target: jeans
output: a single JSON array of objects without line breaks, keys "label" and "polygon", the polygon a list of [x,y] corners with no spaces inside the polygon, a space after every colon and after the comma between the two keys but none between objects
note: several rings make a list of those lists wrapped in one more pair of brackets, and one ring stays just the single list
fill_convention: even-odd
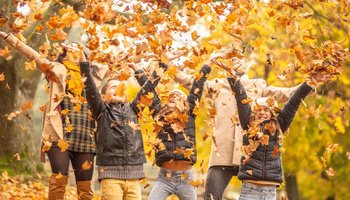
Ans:
[{"label": "jeans", "polygon": [[210,167],[207,174],[205,190],[204,199],[207,200],[221,200],[223,196],[225,189],[233,176],[237,176],[239,170],[239,166],[213,166],[211,167]]},{"label": "jeans", "polygon": [[140,181],[138,180],[130,180],[110,179],[102,179],[101,184],[101,200],[140,200],[142,199]]},{"label": "jeans", "polygon": [[276,186],[265,186],[252,184],[247,182],[243,182],[240,195],[239,200],[276,200]]},{"label": "jeans", "polygon": [[197,200],[196,188],[190,184],[190,181],[194,179],[193,169],[187,170],[175,171],[161,168],[159,172],[157,180],[154,185],[149,195],[148,200],[165,200],[169,196],[173,194],[177,195],[180,200]]}]

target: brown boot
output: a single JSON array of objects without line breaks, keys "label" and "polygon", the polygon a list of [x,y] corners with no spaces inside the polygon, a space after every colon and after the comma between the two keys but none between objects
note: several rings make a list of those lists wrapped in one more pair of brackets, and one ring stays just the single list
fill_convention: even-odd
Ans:
[{"label": "brown boot", "polygon": [[63,176],[59,178],[55,178],[59,175],[54,173],[50,176],[49,189],[48,199],[51,200],[63,200],[64,198],[65,190],[68,180],[68,176]]},{"label": "brown boot", "polygon": [[81,200],[92,200],[93,198],[93,192],[91,188],[91,181],[77,181],[77,185],[78,199]]}]

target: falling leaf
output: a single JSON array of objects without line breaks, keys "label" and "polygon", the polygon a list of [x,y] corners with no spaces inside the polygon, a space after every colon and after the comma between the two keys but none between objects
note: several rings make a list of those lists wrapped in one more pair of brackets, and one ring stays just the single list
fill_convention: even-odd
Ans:
[{"label": "falling leaf", "polygon": [[81,166],[83,170],[90,170],[92,166],[92,162],[90,161],[86,161],[81,165],[83,166]]},{"label": "falling leaf", "polygon": [[147,180],[148,179],[144,178],[140,180],[140,183],[144,185],[143,189],[144,188],[145,189],[149,187],[150,185]]},{"label": "falling leaf", "polygon": [[253,176],[253,170],[246,170],[246,171],[249,175]]},{"label": "falling leaf", "polygon": [[57,176],[54,177],[57,179],[61,179],[63,176],[60,171]]},{"label": "falling leaf", "polygon": [[4,81],[5,80],[5,76],[2,72],[0,75],[0,81]]},{"label": "falling leaf", "polygon": [[331,167],[330,168],[326,170],[326,174],[331,177],[333,177],[334,176],[336,171]]},{"label": "falling leaf", "polygon": [[184,180],[188,177],[188,174],[184,173],[181,175],[181,179]]},{"label": "falling leaf", "polygon": [[241,101],[242,104],[247,104],[252,102],[252,99],[248,97],[248,98]]},{"label": "falling leaf", "polygon": [[61,111],[61,115],[67,115],[69,111],[68,109],[65,109]]},{"label": "falling leaf", "polygon": [[136,122],[130,121],[129,120],[128,124],[134,131],[141,130],[141,126],[140,125],[135,123]]},{"label": "falling leaf", "polygon": [[277,156],[279,152],[279,148],[278,147],[274,145],[274,149],[272,155],[272,157],[276,157]]},{"label": "falling leaf", "polygon": [[65,129],[67,133],[69,133],[73,131],[74,129],[73,125],[72,124],[68,124]]},{"label": "falling leaf", "polygon": [[66,151],[68,149],[69,145],[70,144],[66,141],[62,139],[59,139],[58,142],[58,147],[60,147],[61,151],[62,152]]},{"label": "falling leaf", "polygon": [[18,161],[20,161],[21,157],[20,159],[20,155],[21,154],[17,153],[16,154],[12,156]]},{"label": "falling leaf", "polygon": [[25,111],[31,109],[33,105],[32,102],[28,102],[24,104],[23,104],[21,108],[21,111]]}]

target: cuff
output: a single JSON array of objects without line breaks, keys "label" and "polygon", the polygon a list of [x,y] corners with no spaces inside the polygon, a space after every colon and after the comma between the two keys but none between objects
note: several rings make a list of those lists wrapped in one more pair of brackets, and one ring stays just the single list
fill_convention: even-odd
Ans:
[{"label": "cuff", "polygon": [[80,70],[82,74],[86,74],[90,73],[90,64],[87,60],[86,62],[79,62]]},{"label": "cuff", "polygon": [[210,67],[206,64],[204,65],[203,66],[200,71],[201,74],[201,72],[205,74],[209,74],[211,71],[211,67]]},{"label": "cuff", "polygon": [[139,69],[135,71],[134,74],[137,75],[144,73],[143,72],[143,70],[141,69]]}]

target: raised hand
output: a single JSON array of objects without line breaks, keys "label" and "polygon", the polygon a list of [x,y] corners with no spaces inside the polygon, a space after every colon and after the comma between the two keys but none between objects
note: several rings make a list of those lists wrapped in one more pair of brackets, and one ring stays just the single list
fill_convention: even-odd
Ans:
[{"label": "raised hand", "polygon": [[67,45],[67,44],[62,43],[61,46],[65,49],[67,50],[67,59],[72,62],[78,63],[79,62],[84,62],[86,61],[86,57],[83,50],[84,48],[84,46],[82,44],[78,43],[72,43]]},{"label": "raised hand", "polygon": [[324,83],[326,83],[332,80],[334,76],[335,75],[327,74],[329,73],[324,73],[320,71],[319,71],[317,72],[316,72],[310,75],[308,82],[307,80],[308,85],[314,88],[315,88]]}]

